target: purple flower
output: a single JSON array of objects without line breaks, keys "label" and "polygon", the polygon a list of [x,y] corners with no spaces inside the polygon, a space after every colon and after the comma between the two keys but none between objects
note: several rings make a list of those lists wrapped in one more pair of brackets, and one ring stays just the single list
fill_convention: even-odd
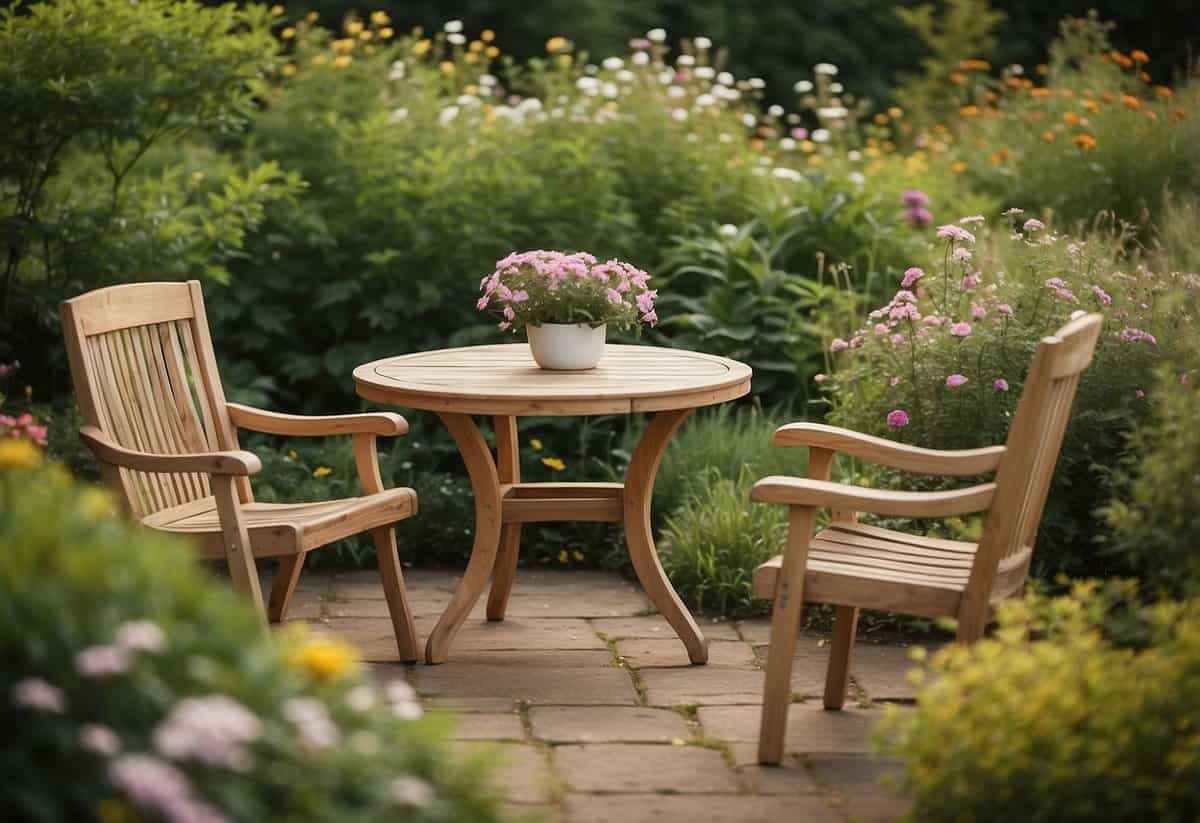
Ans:
[{"label": "purple flower", "polygon": [[972,330],[971,325],[967,322],[961,321],[953,324],[950,329],[950,334],[955,337],[965,338],[970,335]]},{"label": "purple flower", "polygon": [[930,199],[926,194],[919,190],[910,189],[905,191],[902,196],[902,201],[906,207],[913,209],[925,208],[929,205]]},{"label": "purple flower", "polygon": [[14,684],[11,691],[13,703],[18,706],[52,714],[64,714],[67,702],[64,692],[41,678],[33,677],[27,677]]},{"label": "purple flower", "polygon": [[1007,392],[1009,389],[1009,384],[1004,378],[998,378],[993,383],[993,389],[997,392]]},{"label": "purple flower", "polygon": [[80,674],[86,677],[102,677],[121,674],[127,671],[131,663],[131,654],[128,649],[114,645],[101,645],[86,648],[76,654],[75,661],[76,667]]},{"label": "purple flower", "polygon": [[1027,232],[1034,233],[1045,229],[1045,225],[1041,221],[1034,218],[1029,218],[1023,225],[1023,229]]},{"label": "purple flower", "polygon": [[918,228],[922,228],[929,225],[933,222],[933,217],[930,211],[925,208],[908,209],[905,213],[905,218],[911,226]]},{"label": "purple flower", "polygon": [[841,338],[835,338],[830,345],[830,352],[837,353],[849,348],[849,343],[845,340]]},{"label": "purple flower", "polygon": [[256,715],[240,703],[224,695],[185,698],[175,705],[153,733],[154,746],[163,755],[177,760],[190,759],[209,765],[240,771],[249,767],[249,757],[243,745],[257,739],[262,734],[262,723]]},{"label": "purple flower", "polygon": [[910,421],[909,416],[903,409],[895,409],[888,413],[886,419],[887,424],[890,428],[897,429],[902,428],[908,425]]},{"label": "purple flower", "polygon": [[945,380],[945,385],[950,388],[957,388],[969,382],[967,377],[961,374],[957,373],[948,376]]},{"label": "purple flower", "polygon": [[80,746],[87,751],[100,756],[113,756],[121,750],[121,744],[119,738],[111,728],[98,724],[85,724],[80,728],[79,735]]},{"label": "purple flower", "polygon": [[1151,334],[1140,329],[1132,327],[1125,327],[1119,334],[1119,338],[1126,342],[1144,342],[1153,345],[1157,344],[1156,338]]},{"label": "purple flower", "polygon": [[918,267],[909,267],[904,273],[901,283],[902,289],[911,289],[920,279],[924,277],[924,273],[922,269]]},{"label": "purple flower", "polygon": [[937,232],[937,237],[954,241],[975,242],[975,235],[960,226],[952,224],[949,224],[938,227]]},{"label": "purple flower", "polygon": [[1101,305],[1107,307],[1112,305],[1112,298],[1104,289],[1097,285],[1093,285],[1090,290],[1101,304]]}]

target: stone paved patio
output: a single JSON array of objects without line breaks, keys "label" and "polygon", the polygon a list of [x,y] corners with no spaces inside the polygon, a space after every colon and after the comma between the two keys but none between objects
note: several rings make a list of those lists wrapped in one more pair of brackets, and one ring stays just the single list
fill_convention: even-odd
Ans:
[{"label": "stone paved patio", "polygon": [[[682,645],[635,584],[615,574],[520,570],[505,622],[486,623],[481,602],[458,636],[446,665],[399,665],[381,589],[375,573],[304,574],[289,616],[355,645],[380,679],[404,678],[418,690],[429,709],[459,711],[457,738],[464,754],[485,745],[502,764],[494,777],[516,818],[583,823],[695,820],[720,821],[885,821],[897,819],[906,807],[879,782],[892,764],[872,753],[870,737],[884,701],[909,701],[914,694],[905,680],[907,649],[860,642],[853,659],[851,699],[843,712],[825,712],[819,704],[828,645],[822,634],[804,633],[796,651],[786,761],[775,769],[756,764],[758,719],[769,626],[766,620],[701,623],[711,647],[708,666],[690,666]],[[422,643],[458,581],[451,572],[408,571],[406,578]]]}]

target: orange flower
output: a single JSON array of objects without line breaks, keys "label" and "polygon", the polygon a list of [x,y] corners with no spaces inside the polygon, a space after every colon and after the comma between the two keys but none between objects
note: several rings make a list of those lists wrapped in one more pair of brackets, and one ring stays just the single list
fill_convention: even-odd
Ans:
[{"label": "orange flower", "polygon": [[1085,100],[1082,105],[1085,110],[1093,114],[1098,113],[1099,107],[1097,103],[1093,100]]},{"label": "orange flower", "polygon": [[952,82],[960,85],[966,83],[966,75],[961,72],[955,71],[950,74],[949,77]]},{"label": "orange flower", "polygon": [[960,108],[960,114],[964,117],[970,118],[978,115],[980,111],[978,106],[974,105],[967,105]]},{"label": "orange flower", "polygon": [[1113,103],[1117,99],[1115,93],[1108,91],[1101,94],[1101,98],[1104,102],[1109,103]]},{"label": "orange flower", "polygon": [[1122,96],[1122,104],[1127,108],[1131,110],[1136,111],[1141,108],[1141,101],[1136,97],[1127,94]]},{"label": "orange flower", "polygon": [[1041,98],[1049,97],[1051,93],[1050,90],[1044,87],[1037,87],[1030,90],[1031,96]]},{"label": "orange flower", "polygon": [[1035,70],[1038,74],[1043,76],[1048,74],[1049,69],[1048,65],[1043,63],[1036,66]]},{"label": "orange flower", "polygon": [[1007,162],[1010,156],[1010,153],[1008,149],[1001,149],[992,153],[990,159],[992,166],[1000,166]]},{"label": "orange flower", "polygon": [[1096,139],[1091,134],[1079,134],[1073,139],[1073,143],[1080,149],[1083,151],[1090,151],[1096,147],[1097,143]]},{"label": "orange flower", "polygon": [[1145,51],[1138,49],[1131,50],[1130,56],[1132,60],[1138,63],[1144,64],[1149,62],[1150,58]]},{"label": "orange flower", "polygon": [[1056,133],[1052,130],[1047,129],[1041,133],[1041,139],[1045,142],[1050,143],[1055,141],[1056,137]]},{"label": "orange flower", "polygon": [[960,161],[956,161],[950,165],[951,170],[956,174],[961,174],[965,172],[967,168],[967,163]]},{"label": "orange flower", "polygon": [[979,59],[965,59],[960,61],[960,68],[966,71],[989,71],[992,65],[987,61]]},{"label": "orange flower", "polygon": [[1183,108],[1176,108],[1170,114],[1171,121],[1180,122],[1186,119],[1187,114]]},{"label": "orange flower", "polygon": [[1169,99],[1173,98],[1174,94],[1173,90],[1166,86],[1161,85],[1156,87],[1156,93],[1159,98],[1164,99]]},{"label": "orange flower", "polygon": [[1018,89],[1022,87],[1020,78],[1014,77],[1009,77],[1004,80],[1005,85],[1009,87],[1014,89]]},{"label": "orange flower", "polygon": [[1158,117],[1157,113],[1151,109],[1147,109],[1143,112],[1147,119],[1152,121],[1156,121]]},{"label": "orange flower", "polygon": [[1128,56],[1122,54],[1117,56],[1116,60],[1121,67],[1127,69],[1133,67],[1134,61]]},{"label": "orange flower", "polygon": [[1151,80],[1151,75],[1145,71],[1141,71],[1138,75],[1139,79],[1143,82],[1148,84]]},{"label": "orange flower", "polygon": [[1065,123],[1070,126],[1075,126],[1079,124],[1081,119],[1076,113],[1069,111],[1063,114],[1062,118]]}]

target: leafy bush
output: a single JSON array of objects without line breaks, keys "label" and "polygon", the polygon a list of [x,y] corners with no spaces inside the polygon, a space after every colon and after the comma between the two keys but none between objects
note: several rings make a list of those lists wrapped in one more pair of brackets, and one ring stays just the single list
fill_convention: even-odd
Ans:
[{"label": "leafy bush", "polygon": [[352,650],[320,638],[268,639],[250,610],[223,584],[207,582],[183,545],[112,517],[112,499],[96,488],[73,486],[61,468],[38,468],[39,456],[28,442],[7,439],[0,450],[0,582],[0,720],[7,733],[0,755],[0,817],[16,820],[70,821],[86,819],[228,820],[497,820],[497,810],[479,787],[480,763],[454,765],[444,720],[422,718],[413,691],[401,681],[379,690],[356,674]]},{"label": "leafy bush", "polygon": [[1105,552],[1114,555],[1122,565],[1151,583],[1160,594],[1192,595],[1200,588],[1200,393],[1196,389],[1196,360],[1189,371],[1167,364],[1161,365],[1149,399],[1152,406],[1150,418],[1132,432],[1126,456],[1122,459],[1116,482],[1116,494],[1104,513],[1112,533],[1105,538]]},{"label": "leafy bush", "polygon": [[840,353],[838,369],[823,385],[832,393],[834,421],[850,428],[936,448],[968,448],[1004,442],[1036,344],[1080,310],[1104,312],[1105,324],[1094,360],[1081,381],[1042,526],[1034,567],[1047,580],[1057,573],[1099,574],[1114,562],[1090,549],[1098,526],[1092,512],[1107,500],[1107,477],[1120,455],[1126,433],[1149,413],[1145,395],[1149,377],[1160,358],[1180,351],[1194,323],[1200,284],[1193,275],[1152,273],[1123,253],[1124,236],[1097,230],[1086,240],[1072,240],[1049,231],[1038,220],[1017,218],[1015,230],[989,230],[978,217],[942,228],[937,269],[911,268],[892,301],[870,314],[870,324],[831,347]]},{"label": "leafy bush", "polygon": [[1088,584],[1081,584],[1067,597],[1002,602],[996,634],[969,647],[950,645],[935,654],[924,672],[937,678],[919,694],[915,711],[893,713],[884,731],[884,749],[904,760],[903,785],[914,801],[908,819],[916,821],[1095,821],[1192,821],[1200,814],[1200,758],[1196,757],[1200,728],[1200,602],[1160,603],[1143,616],[1150,630],[1149,647],[1138,652],[1105,641],[1098,624],[1106,612]]}]

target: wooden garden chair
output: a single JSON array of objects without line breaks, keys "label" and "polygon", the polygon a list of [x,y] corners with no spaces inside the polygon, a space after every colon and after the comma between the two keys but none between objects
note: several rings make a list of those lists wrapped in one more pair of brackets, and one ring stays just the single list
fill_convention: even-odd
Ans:
[{"label": "wooden garden chair", "polygon": [[[803,601],[835,604],[835,621],[824,694],[826,709],[840,709],[844,702],[860,607],[934,618],[949,616],[957,619],[957,641],[970,644],[981,636],[997,601],[1020,594],[1027,575],[1040,520],[1080,375],[1090,363],[1102,323],[1100,314],[1079,317],[1040,342],[1005,446],[956,451],[939,451],[910,446],[825,425],[802,423],[784,425],[775,433],[776,446],[809,446],[808,479],[773,475],[757,482],[752,491],[752,500],[789,506],[789,525],[785,552],[759,567],[754,574],[755,595],[774,600],[759,747],[759,762],[776,765],[782,757],[791,692],[790,678]],[[952,476],[995,474],[994,481],[952,491],[916,492],[873,490],[829,481],[832,459],[836,452],[913,473]],[[923,537],[855,522],[858,510],[885,516],[936,518],[983,512],[987,518],[978,543]],[[829,527],[813,535],[815,515],[820,507],[832,510]]]},{"label": "wooden garden chair", "polygon": [[[226,559],[234,586],[249,597],[259,612],[274,622],[283,619],[308,551],[366,530],[372,531],[384,589],[402,661],[417,660],[417,643],[391,525],[416,514],[417,496],[410,488],[383,489],[379,470],[375,438],[404,434],[408,424],[393,412],[314,417],[280,414],[226,402],[213,351],[200,284],[194,281],[120,285],[94,291],[62,303],[61,316],[75,390],[83,419],[81,436],[100,462],[105,482],[122,496],[131,513],[146,527],[191,538],[202,557]],[[315,503],[277,504],[255,502],[248,477],[262,469],[256,455],[238,449],[237,428],[288,436],[351,435],[363,496]],[[277,556],[279,567],[265,610],[254,559]]]}]

